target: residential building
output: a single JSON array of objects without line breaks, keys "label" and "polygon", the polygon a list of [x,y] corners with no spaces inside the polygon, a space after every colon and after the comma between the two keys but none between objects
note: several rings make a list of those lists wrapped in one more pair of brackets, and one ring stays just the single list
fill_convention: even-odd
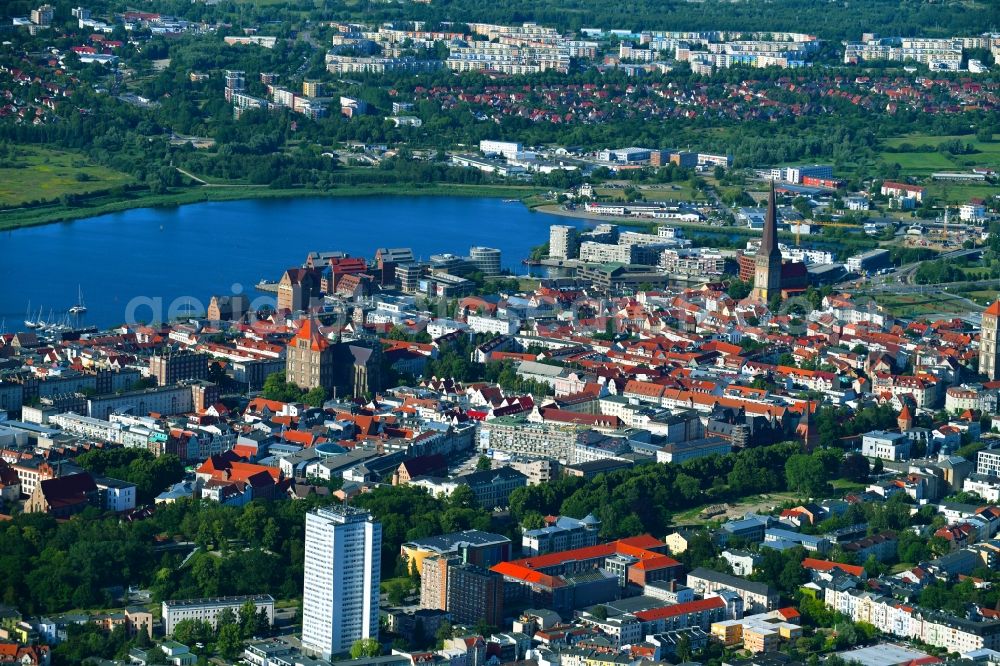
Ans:
[{"label": "residential building", "polygon": [[925,191],[924,187],[912,185],[904,183],[885,181],[881,187],[881,195],[897,199],[912,199],[917,203],[921,202]]},{"label": "residential building", "polygon": [[980,475],[992,477],[1000,477],[1000,451],[996,450],[983,450],[978,452],[976,473]]},{"label": "residential building", "polygon": [[347,652],[356,640],[378,637],[381,542],[381,524],[374,520],[370,513],[344,505],[314,510],[306,515],[302,646],[328,660],[332,655]]},{"label": "residential building", "polygon": [[1000,299],[988,307],[982,314],[981,332],[979,346],[979,373],[988,376],[990,381],[996,381],[1000,376],[1000,347],[998,347],[998,328],[1000,328]]},{"label": "residential building", "polygon": [[99,477],[94,480],[99,491],[100,505],[103,510],[118,513],[134,509],[136,505],[136,485],[131,483],[105,477]]},{"label": "residential building", "polygon": [[499,469],[479,471],[457,477],[454,480],[456,484],[467,485],[472,491],[479,506],[491,510],[498,507],[503,508],[508,506],[511,493],[516,489],[527,486],[527,476],[509,467],[504,467]]},{"label": "residential building", "polygon": [[549,248],[549,257],[556,259],[573,259],[579,256],[579,235],[576,227],[564,225],[550,225]]},{"label": "residential building", "polygon": [[740,619],[723,620],[712,624],[711,633],[713,637],[727,647],[740,646],[752,653],[777,652],[781,640],[792,641],[802,636],[802,628],[797,622],[800,614],[793,608],[785,608],[765,613],[746,616]]},{"label": "residential building", "polygon": [[448,571],[450,567],[461,564],[462,560],[459,556],[451,555],[442,555],[422,558],[421,577],[421,596],[420,607],[426,609],[446,610],[448,603]]},{"label": "residential building", "polygon": [[688,574],[686,584],[698,593],[704,596],[724,591],[734,592],[743,600],[745,612],[758,613],[777,609],[779,597],[778,592],[763,583],[756,582],[702,568],[697,568]]},{"label": "residential building", "polygon": [[210,359],[207,355],[190,351],[176,351],[169,348],[150,357],[149,366],[150,375],[156,378],[158,386],[172,385],[184,380],[202,380],[207,379]]},{"label": "residential building", "polygon": [[448,567],[447,602],[447,610],[455,622],[468,625],[474,625],[483,621],[489,625],[498,627],[503,625],[504,580],[502,576],[490,570],[470,564],[463,563]]},{"label": "residential building", "polygon": [[269,594],[237,596],[162,601],[162,617],[165,635],[172,635],[178,623],[184,620],[189,620],[205,622],[216,628],[218,615],[228,608],[236,614],[247,601],[253,602],[258,613],[265,612],[271,625],[274,621],[274,598]]}]

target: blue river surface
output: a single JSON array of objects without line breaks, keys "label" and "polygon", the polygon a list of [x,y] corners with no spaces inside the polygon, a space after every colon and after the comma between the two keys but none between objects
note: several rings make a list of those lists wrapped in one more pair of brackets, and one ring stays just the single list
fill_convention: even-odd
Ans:
[{"label": "blue river surface", "polygon": [[[190,306],[203,311],[212,294],[231,294],[235,286],[254,298],[263,295],[253,288],[261,279],[278,280],[285,269],[302,264],[308,252],[339,250],[371,260],[378,247],[411,247],[418,258],[446,252],[465,255],[474,244],[501,249],[503,266],[520,275],[528,271],[521,263],[532,247],[548,240],[548,225],[556,223],[583,226],[584,221],[532,212],[522,204],[493,198],[376,196],[351,198],[258,199],[201,203],[169,208],[143,208],[67,222],[0,232],[0,323],[7,332],[25,330],[25,318],[64,322],[81,289],[87,312],[75,319],[81,325],[109,326],[123,322],[130,307],[137,321],[163,319]],[[136,306],[136,299],[147,299],[153,306]],[[152,307],[160,309],[161,317],[152,316]]]}]

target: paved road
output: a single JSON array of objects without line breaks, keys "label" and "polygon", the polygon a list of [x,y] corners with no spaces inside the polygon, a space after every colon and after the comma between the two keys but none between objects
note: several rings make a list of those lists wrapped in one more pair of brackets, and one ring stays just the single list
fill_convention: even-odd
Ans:
[{"label": "paved road", "polygon": [[[862,283],[868,283],[872,286],[864,285],[863,288],[875,291],[895,291],[905,286],[913,284],[913,276],[922,262],[914,262],[902,265],[890,272],[883,275],[872,276],[871,278],[859,278]],[[950,260],[982,253],[984,248],[964,248],[940,254],[937,258],[943,260]],[[844,288],[852,287],[860,280],[857,278],[845,281],[833,286]],[[955,286],[962,283],[953,283],[948,286]],[[994,285],[999,281],[993,280]]]},{"label": "paved road", "polygon": [[[932,294],[955,288],[995,288],[1000,286],[1000,280],[994,279],[984,280],[944,283],[929,285],[907,284],[884,284],[864,288],[865,293],[911,293]],[[963,298],[958,295],[949,293],[949,296],[956,298]],[[975,307],[982,309],[980,305]]]}]

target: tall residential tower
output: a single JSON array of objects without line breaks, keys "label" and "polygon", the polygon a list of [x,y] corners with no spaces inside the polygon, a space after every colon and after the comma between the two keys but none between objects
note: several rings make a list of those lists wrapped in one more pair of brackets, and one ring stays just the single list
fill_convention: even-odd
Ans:
[{"label": "tall residential tower", "polygon": [[381,536],[381,525],[366,511],[345,506],[316,509],[306,515],[302,646],[328,660],[333,655],[348,652],[354,642],[360,639],[378,637]]},{"label": "tall residential tower", "polygon": [[1000,352],[997,347],[998,327],[1000,320],[1000,301],[996,301],[982,313],[982,319],[979,352],[979,373],[985,375],[992,381],[997,380],[1000,375]]}]

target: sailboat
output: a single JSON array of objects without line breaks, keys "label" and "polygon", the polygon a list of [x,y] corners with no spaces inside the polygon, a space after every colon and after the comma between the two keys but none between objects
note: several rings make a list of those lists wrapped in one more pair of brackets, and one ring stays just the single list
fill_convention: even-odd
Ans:
[{"label": "sailboat", "polygon": [[41,327],[41,320],[42,308],[39,309],[38,317],[32,318],[30,306],[30,301],[29,303],[29,309],[24,322],[27,327],[31,329],[35,329]]},{"label": "sailboat", "polygon": [[68,312],[72,314],[80,314],[85,313],[87,309],[84,303],[82,293],[82,287],[78,286],[78,300],[77,304],[69,308]]}]

